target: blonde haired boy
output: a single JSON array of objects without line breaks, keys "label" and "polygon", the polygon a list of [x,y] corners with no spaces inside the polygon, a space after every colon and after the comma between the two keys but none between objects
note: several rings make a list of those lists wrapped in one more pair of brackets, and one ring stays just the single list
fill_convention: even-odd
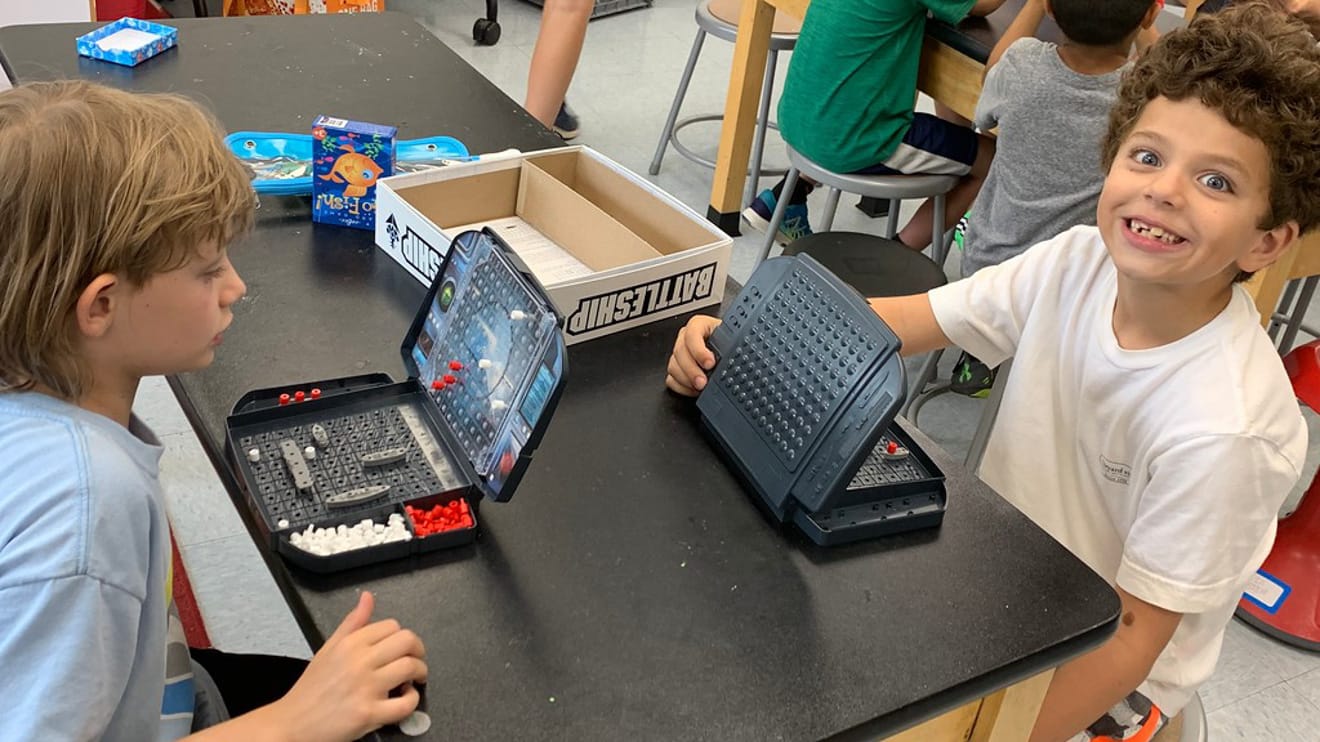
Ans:
[{"label": "blonde haired boy", "polygon": [[[128,94],[81,81],[26,85],[0,94],[0,170],[11,175],[0,183],[0,668],[0,740],[175,740],[194,731],[193,674],[168,602],[169,530],[157,475],[161,445],[130,411],[141,376],[197,370],[210,364],[246,288],[226,256],[226,244],[251,224],[255,199],[247,178],[224,146],[215,120],[181,96]],[[366,594],[312,660],[301,678],[280,700],[196,735],[197,739],[350,740],[411,713],[419,697],[410,682],[426,680],[425,652],[418,637],[392,621],[369,622],[373,599]]]}]

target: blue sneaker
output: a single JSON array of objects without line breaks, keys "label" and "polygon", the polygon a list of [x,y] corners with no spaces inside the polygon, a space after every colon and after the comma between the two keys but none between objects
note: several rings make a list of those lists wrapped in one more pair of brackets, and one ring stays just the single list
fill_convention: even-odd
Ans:
[{"label": "blue sneaker", "polygon": [[580,132],[580,123],[578,118],[574,112],[573,113],[565,101],[561,106],[552,126],[553,130],[565,141],[569,141],[577,137]]},{"label": "blue sneaker", "polygon": [[[782,222],[777,232],[775,241],[782,245],[787,245],[812,233],[808,220],[808,210],[806,204],[788,204]],[[743,220],[751,227],[763,233],[767,231],[776,206],[777,200],[770,188],[762,191],[742,213]]]}]

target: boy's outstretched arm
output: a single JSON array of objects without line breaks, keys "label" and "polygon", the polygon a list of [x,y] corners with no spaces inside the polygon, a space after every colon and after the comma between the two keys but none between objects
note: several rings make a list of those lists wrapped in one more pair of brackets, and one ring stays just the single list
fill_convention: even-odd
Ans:
[{"label": "boy's outstretched arm", "polygon": [[[707,340],[721,322],[717,318],[697,314],[679,332],[667,366],[666,385],[671,391],[686,396],[696,396],[707,384],[707,374],[715,367],[715,356],[707,345]],[[927,294],[868,299],[870,306],[881,316],[902,342],[902,355],[914,355],[949,345],[950,341],[938,325]]]},{"label": "boy's outstretched arm", "polygon": [[[357,604],[313,658],[295,686],[279,701],[185,738],[190,742],[218,742],[222,740],[246,740],[250,742],[350,742],[381,726],[402,720],[418,706],[419,694],[413,684],[427,681],[425,650],[419,638],[392,620],[369,622],[374,608],[374,596],[364,591]],[[400,686],[405,689],[396,697],[389,694]]]},{"label": "boy's outstretched arm", "polygon": [[1027,0],[1004,34],[991,51],[985,64],[982,76],[982,82],[990,70],[1000,59],[1008,48],[1019,39],[1034,36],[1046,15],[1046,7],[1045,0]]},{"label": "boy's outstretched arm", "polygon": [[1053,675],[1029,742],[1061,742],[1082,731],[1137,688],[1147,677],[1154,663],[1169,641],[1180,622],[1182,614],[1169,611],[1135,597],[1119,587],[1115,587],[1122,603],[1119,625],[1115,634],[1100,647],[1061,666]]},{"label": "boy's outstretched arm", "polygon": [[948,346],[951,342],[936,320],[928,293],[896,297],[884,297],[867,299],[870,306],[896,334],[902,343],[901,356],[917,355]]}]

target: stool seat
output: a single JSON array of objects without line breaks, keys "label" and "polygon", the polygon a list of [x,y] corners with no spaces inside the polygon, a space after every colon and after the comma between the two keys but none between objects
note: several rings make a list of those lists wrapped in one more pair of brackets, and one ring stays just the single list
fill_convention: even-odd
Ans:
[{"label": "stool seat", "polygon": [[[893,238],[897,232],[897,221],[900,201],[911,198],[929,198],[933,201],[931,255],[936,265],[942,267],[946,254],[945,206],[946,194],[959,183],[961,176],[940,174],[915,174],[875,175],[835,172],[822,167],[798,151],[790,144],[786,144],[790,167],[783,183],[781,193],[792,194],[800,177],[806,177],[829,189],[824,209],[824,216],[818,226],[818,232],[831,232],[841,193],[845,191],[863,196],[887,200],[891,203],[884,237]],[[757,263],[767,258],[775,242],[779,240],[778,232],[790,199],[779,197],[768,225]]]},{"label": "stool seat", "polygon": [[[697,21],[707,32],[729,41],[734,41],[741,12],[742,0],[710,0],[697,4]],[[792,49],[791,42],[788,47],[775,47],[776,36],[791,36],[794,42],[801,29],[801,20],[776,10],[772,28],[771,49]]]},{"label": "stool seat", "polygon": [[947,280],[943,271],[933,260],[897,241],[873,235],[853,232],[823,232],[809,235],[793,242],[782,253],[786,255],[808,254],[844,281],[867,297],[900,296],[921,293],[945,284]]},{"label": "stool seat", "polygon": [[946,193],[959,183],[960,176],[935,174],[893,175],[844,174],[824,169],[794,149],[791,145],[785,145],[791,165],[801,173],[815,181],[845,192],[887,200],[892,199],[927,198]]}]

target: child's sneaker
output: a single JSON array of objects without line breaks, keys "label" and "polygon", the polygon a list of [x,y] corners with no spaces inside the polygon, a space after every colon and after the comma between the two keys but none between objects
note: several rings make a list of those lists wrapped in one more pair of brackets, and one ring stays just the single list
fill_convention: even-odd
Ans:
[{"label": "child's sneaker", "polygon": [[571,111],[566,102],[562,103],[558,113],[553,123],[553,129],[560,137],[566,141],[572,140],[578,136],[580,132],[580,123],[578,118],[575,113]]},{"label": "child's sneaker", "polygon": [[[785,246],[812,233],[808,220],[808,212],[806,204],[788,204],[782,222],[777,232],[775,241]],[[751,227],[763,233],[767,231],[778,201],[770,188],[762,191],[742,213],[743,220]]]},{"label": "child's sneaker", "polygon": [[960,250],[965,248],[965,239],[970,215],[970,211],[963,215],[955,225],[953,239],[954,242]]},{"label": "child's sneaker", "polygon": [[978,359],[963,351],[954,366],[950,381],[950,390],[956,393],[975,398],[984,398],[988,396],[994,383],[995,372]]}]

